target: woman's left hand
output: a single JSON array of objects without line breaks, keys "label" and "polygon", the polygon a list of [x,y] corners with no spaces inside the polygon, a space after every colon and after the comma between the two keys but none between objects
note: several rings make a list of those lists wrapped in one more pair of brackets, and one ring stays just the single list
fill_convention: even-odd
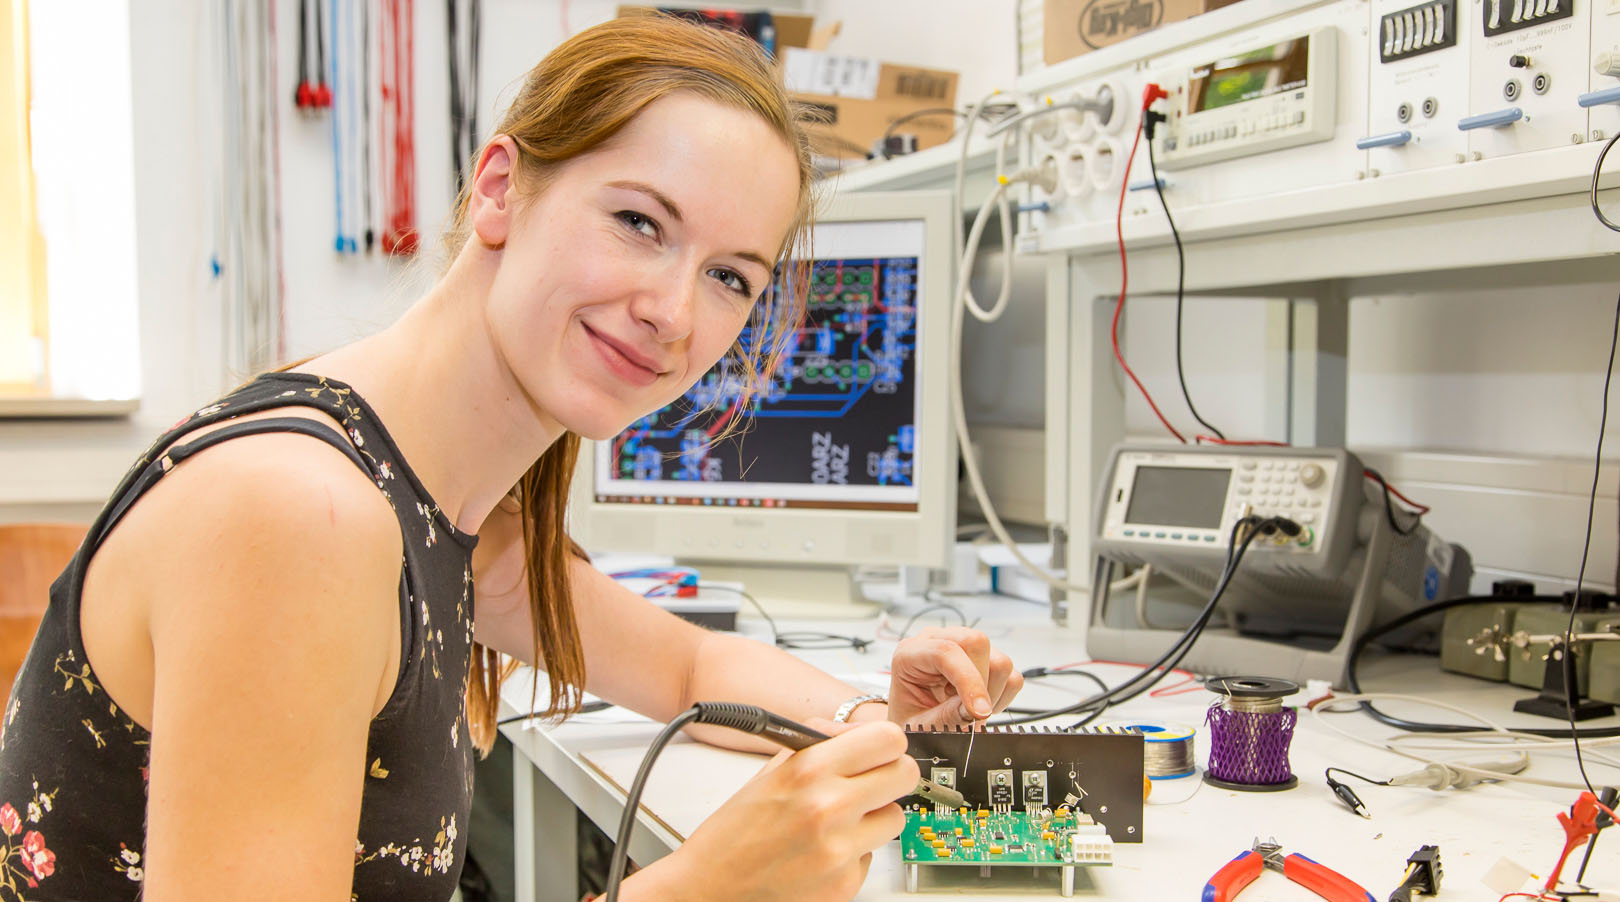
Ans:
[{"label": "woman's left hand", "polygon": [[1007,655],[995,650],[984,633],[963,627],[929,628],[900,642],[892,660],[888,718],[897,724],[953,726],[982,721],[1006,707],[1022,688],[1024,680]]}]

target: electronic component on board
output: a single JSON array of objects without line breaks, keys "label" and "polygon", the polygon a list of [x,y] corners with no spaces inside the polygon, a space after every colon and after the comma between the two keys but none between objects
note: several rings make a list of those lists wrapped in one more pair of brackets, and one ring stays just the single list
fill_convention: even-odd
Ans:
[{"label": "electronic component on board", "polygon": [[[977,867],[982,879],[995,880],[995,867],[1054,869],[1053,886],[1065,897],[1073,894],[1074,868],[1112,865],[1114,843],[1103,826],[1083,815],[1056,814],[1050,811],[985,812],[984,818],[959,812],[940,812],[914,807],[906,810],[906,824],[900,836],[902,858],[906,866],[906,891],[917,892],[924,871],[938,867]],[[951,845],[940,838],[964,834],[959,841]]]}]

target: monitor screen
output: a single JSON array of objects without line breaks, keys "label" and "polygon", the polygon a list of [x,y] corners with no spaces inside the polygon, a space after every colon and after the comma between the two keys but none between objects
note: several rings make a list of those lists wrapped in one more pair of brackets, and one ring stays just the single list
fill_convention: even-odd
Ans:
[{"label": "monitor screen", "polygon": [[[844,222],[817,232],[806,317],[765,392],[757,394],[747,411],[738,408],[742,377],[721,362],[675,403],[640,420],[615,439],[595,447],[595,501],[607,503],[917,511],[918,499],[916,440],[920,398],[917,389],[918,294],[931,289],[917,265],[924,252],[924,226],[917,220]],[[752,419],[744,435],[715,445],[710,439],[740,415]]]},{"label": "monitor screen", "polygon": [[1223,468],[1142,466],[1137,467],[1125,520],[1133,524],[1214,529],[1220,526],[1232,470]]},{"label": "monitor screen", "polygon": [[[573,531],[592,550],[638,551],[684,558],[820,566],[884,563],[944,566],[955,524],[956,454],[949,418],[950,300],[953,256],[950,199],[946,191],[842,194],[819,203],[812,239],[811,277],[805,318],[788,342],[779,367],[745,406],[739,403],[742,376],[724,359],[674,403],[640,419],[610,441],[586,443],[575,479]],[[742,418],[742,430],[720,442],[712,439]]]}]

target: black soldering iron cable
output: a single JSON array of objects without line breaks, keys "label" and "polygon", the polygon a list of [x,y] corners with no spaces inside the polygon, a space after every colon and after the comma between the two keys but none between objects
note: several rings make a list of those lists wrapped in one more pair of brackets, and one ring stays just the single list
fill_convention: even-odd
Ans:
[{"label": "black soldering iron cable", "polygon": [[617,902],[620,887],[628,865],[628,852],[640,799],[654,763],[662,750],[680,730],[698,718],[700,710],[694,706],[683,712],[670,721],[651,743],[631,784],[626,796],[624,814],[621,819],[610,861],[605,894],[607,902]]}]

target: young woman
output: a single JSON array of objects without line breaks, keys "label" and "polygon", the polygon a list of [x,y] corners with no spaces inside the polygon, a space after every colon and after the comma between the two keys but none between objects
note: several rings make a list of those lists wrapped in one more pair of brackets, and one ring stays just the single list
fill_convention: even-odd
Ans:
[{"label": "young woman", "polygon": [[[980,633],[950,629],[900,643],[887,703],[848,705],[858,691],[767,645],[687,626],[597,573],[563,534],[564,508],[579,435],[602,440],[679,396],[726,353],[757,371],[775,352],[736,343],[745,324],[790,329],[801,315],[802,291],[765,292],[775,269],[803,250],[811,175],[803,137],[769,63],[742,37],[669,19],[622,19],[572,37],[537,66],[481,156],[460,203],[450,266],[436,286],[389,329],[284,372],[267,374],[178,424],[130,472],[54,592],[48,613],[0,723],[0,900],[447,900],[463,863],[473,749],[493,741],[499,652],[547,668],[552,713],[572,711],[582,689],[662,720],[701,700],[749,701],[804,721],[844,710],[855,727],[766,769],[678,850],[625,882],[624,899],[848,899],[862,883],[870,851],[897,834],[903,818],[894,804],[918,779],[897,722],[968,723],[1006,706],[1022,679]],[[766,751],[738,733],[693,731],[713,743]]]}]

